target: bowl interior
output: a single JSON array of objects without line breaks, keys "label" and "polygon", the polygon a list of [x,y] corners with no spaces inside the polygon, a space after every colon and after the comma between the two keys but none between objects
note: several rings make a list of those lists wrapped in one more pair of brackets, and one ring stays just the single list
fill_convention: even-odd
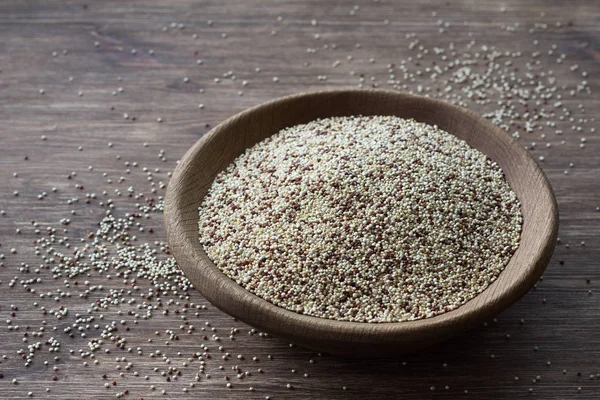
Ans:
[{"label": "bowl interior", "polygon": [[[556,241],[558,216],[555,199],[546,177],[526,151],[505,133],[474,113],[440,101],[398,92],[379,90],[339,90],[294,95],[263,104],[231,117],[206,135],[187,152],[176,169],[169,185],[166,203],[166,223],[169,242],[179,264],[197,289],[213,304],[229,314],[263,330],[316,349],[341,354],[362,355],[360,348],[347,344],[369,344],[370,356],[380,352],[390,354],[417,349],[449,337],[497,313],[517,300],[535,284],[550,259]],[[326,117],[352,115],[393,115],[435,125],[465,141],[485,154],[501,166],[511,187],[521,202],[523,218],[523,228],[519,247],[502,273],[486,290],[456,310],[422,320],[393,323],[363,323],[338,321],[297,314],[273,305],[247,291],[223,274],[206,255],[199,240],[198,227],[198,209],[215,176],[247,148],[284,128]]]}]

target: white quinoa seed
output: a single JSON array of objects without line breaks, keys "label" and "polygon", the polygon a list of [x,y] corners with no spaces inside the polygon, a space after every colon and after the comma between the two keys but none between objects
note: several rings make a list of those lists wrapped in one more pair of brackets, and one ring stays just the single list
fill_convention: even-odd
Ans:
[{"label": "white quinoa seed", "polygon": [[199,210],[200,239],[208,255],[223,272],[246,289],[276,305],[295,312],[326,318],[362,322],[396,322],[430,317],[455,309],[483,291],[501,272],[518,246],[522,221],[519,202],[507,183],[499,166],[463,141],[433,126],[399,118],[383,116],[363,117],[326,118],[286,129],[249,149],[216,177]]}]

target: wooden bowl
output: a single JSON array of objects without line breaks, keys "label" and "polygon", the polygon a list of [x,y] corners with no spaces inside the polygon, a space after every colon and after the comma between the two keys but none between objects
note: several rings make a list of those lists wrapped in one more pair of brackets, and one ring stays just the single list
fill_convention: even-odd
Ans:
[{"label": "wooden bowl", "polygon": [[[490,318],[521,298],[538,280],[551,257],[557,237],[558,215],[555,197],[547,179],[532,157],[507,134],[474,113],[438,100],[388,90],[354,90],[350,89],[296,94],[253,107],[226,120],[200,139],[184,156],[175,170],[167,191],[165,215],[169,244],[178,263],[197,290],[217,308],[259,329],[298,344],[320,351],[341,355],[364,357],[387,357],[420,349],[446,339]],[[206,255],[199,240],[198,209],[215,176],[249,147],[284,128],[325,117],[354,115],[390,115],[408,118],[434,125],[462,139],[485,154],[501,166],[511,187],[520,201],[524,220],[520,245],[503,272],[486,290],[457,309],[434,317],[408,322],[386,323],[367,323],[339,321],[304,315],[289,311],[269,303],[246,290],[222,273]]]}]

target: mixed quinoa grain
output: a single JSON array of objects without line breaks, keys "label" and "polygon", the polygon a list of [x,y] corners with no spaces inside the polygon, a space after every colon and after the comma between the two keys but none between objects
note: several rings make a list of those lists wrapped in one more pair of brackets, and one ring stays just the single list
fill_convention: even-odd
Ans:
[{"label": "mixed quinoa grain", "polygon": [[216,177],[199,210],[200,239],[208,255],[225,274],[252,293],[276,305],[295,312],[331,319],[362,322],[397,322],[431,317],[457,308],[481,292],[498,277],[519,245],[522,220],[519,201],[504,178],[501,167],[463,141],[435,126],[390,116],[356,116],[323,119],[286,129],[250,148]]}]

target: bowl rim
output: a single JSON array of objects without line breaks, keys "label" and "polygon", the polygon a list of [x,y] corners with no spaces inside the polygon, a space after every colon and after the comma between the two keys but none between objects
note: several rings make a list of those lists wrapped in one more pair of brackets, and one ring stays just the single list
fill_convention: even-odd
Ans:
[{"label": "bowl rim", "polygon": [[[394,342],[402,334],[433,336],[432,332],[441,329],[448,333],[458,333],[498,313],[522,297],[537,281],[542,274],[552,255],[558,232],[558,208],[552,188],[546,176],[533,157],[508,134],[473,111],[439,100],[398,91],[379,89],[334,89],[293,94],[272,100],[247,109],[230,117],[202,136],[184,155],[175,169],[168,185],[165,203],[165,222],[169,244],[178,264],[199,292],[215,306],[228,314],[260,329],[288,338],[301,334],[310,339],[318,340],[320,336],[334,332],[339,336],[339,340],[360,343],[369,343],[377,341]],[[530,163],[539,175],[541,188],[548,199],[546,208],[538,207],[533,213],[542,213],[548,220],[548,226],[541,233],[540,246],[531,257],[532,262],[526,265],[526,279],[512,281],[501,289],[493,286],[508,267],[483,291],[456,309],[428,318],[399,322],[357,322],[334,320],[297,313],[275,305],[253,294],[225,275],[205,254],[199,239],[190,240],[183,229],[184,211],[194,206],[183,201],[178,191],[194,171],[190,167],[191,161],[198,157],[205,145],[235,122],[266,108],[284,107],[291,102],[302,98],[332,94],[353,95],[366,93],[385,96],[397,96],[429,103],[433,107],[443,107],[453,112],[464,113],[486,126],[486,133],[493,135]],[[492,287],[494,301],[488,300]],[[194,209],[197,217],[197,205]]]}]

